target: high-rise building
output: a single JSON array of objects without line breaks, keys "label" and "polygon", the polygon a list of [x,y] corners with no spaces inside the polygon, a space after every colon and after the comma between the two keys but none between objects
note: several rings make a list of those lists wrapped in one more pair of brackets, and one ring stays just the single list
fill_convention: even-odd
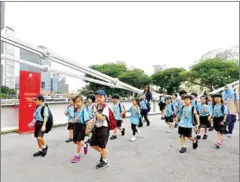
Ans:
[{"label": "high-rise building", "polygon": [[[37,72],[41,72],[41,86],[40,84],[41,92],[44,93],[50,93],[51,91],[51,76],[49,72],[44,72],[37,68],[29,66],[24,64],[20,64],[20,70],[27,71]],[[51,66],[51,62],[50,61],[46,59],[42,59],[39,55],[31,52],[24,49],[20,49],[20,59],[24,60],[37,64],[42,65],[46,65]]]},{"label": "high-rise building", "polygon": [[161,71],[165,69],[166,69],[166,64],[162,64],[160,65],[156,65],[152,66],[154,67],[154,73],[159,72],[157,71]]},{"label": "high-rise building", "polygon": [[[3,75],[1,78],[2,85],[6,86],[12,89],[16,88],[15,87],[15,63],[13,60],[9,59],[2,59],[2,61],[1,63],[3,67]],[[11,58],[17,59],[19,56],[19,48],[17,48],[12,45],[4,43],[4,45],[3,54],[8,57],[13,57]],[[10,27],[6,26],[5,29],[1,30],[5,33],[11,36],[15,36],[15,30]]]},{"label": "high-rise building", "polygon": [[0,4],[1,8],[1,30],[4,29],[5,25],[5,2],[2,2],[2,0]]},{"label": "high-rise building", "polygon": [[64,93],[68,93],[69,91],[69,86],[70,85],[66,84],[66,78],[64,77],[60,78],[59,74],[53,74],[52,78],[51,79],[51,91],[53,92]]}]

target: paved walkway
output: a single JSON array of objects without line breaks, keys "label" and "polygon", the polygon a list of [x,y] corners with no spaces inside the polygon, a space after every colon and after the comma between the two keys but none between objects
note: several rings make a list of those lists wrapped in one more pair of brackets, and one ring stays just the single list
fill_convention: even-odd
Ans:
[{"label": "paved walkway", "polygon": [[[208,140],[199,142],[199,147],[196,151],[191,148],[191,144],[187,142],[188,151],[184,154],[179,154],[180,141],[176,132],[169,134],[165,132],[167,127],[164,122],[159,120],[159,116],[151,116],[152,125],[149,128],[145,127],[141,129],[141,133],[144,138],[132,143],[128,140],[131,134],[129,129],[124,137],[119,136],[117,140],[109,142],[108,148],[110,152],[109,157],[110,167],[105,169],[99,170],[94,169],[96,163],[99,159],[99,155],[94,151],[90,150],[88,156],[83,156],[81,162],[74,164],[70,163],[70,159],[75,152],[75,146],[64,142],[67,136],[67,130],[63,127],[55,128],[47,137],[49,148],[49,154],[44,158],[33,158],[32,155],[36,149],[35,141],[32,135],[20,135],[15,133],[2,135],[2,145],[1,149],[2,159],[1,163],[2,167],[1,181],[4,182],[95,182],[194,182],[239,182],[239,128],[237,125],[233,138],[225,140],[225,143],[222,149],[215,149],[213,145],[216,133],[210,131]],[[125,122],[127,127],[129,127],[128,122]]]}]

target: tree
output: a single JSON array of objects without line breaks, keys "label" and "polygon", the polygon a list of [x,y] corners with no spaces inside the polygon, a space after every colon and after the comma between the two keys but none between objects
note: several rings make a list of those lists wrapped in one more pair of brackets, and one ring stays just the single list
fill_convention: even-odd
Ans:
[{"label": "tree", "polygon": [[145,74],[143,70],[139,69],[132,69],[134,70],[129,70],[125,72],[124,72],[119,76],[119,80],[121,80],[121,81],[131,85],[138,88],[142,88],[151,83],[151,78],[147,75]]},{"label": "tree", "polygon": [[192,67],[190,71],[181,73],[181,79],[185,81],[189,81],[191,83],[205,87],[209,88],[211,91],[227,84],[235,81],[239,79],[238,67],[235,61],[224,61],[220,58],[212,58],[214,59],[210,59],[202,61]]},{"label": "tree", "polygon": [[9,88],[5,86],[1,86],[1,93],[8,94],[10,89]]},{"label": "tree", "polygon": [[179,91],[180,83],[181,85],[182,80],[180,77],[180,73],[184,72],[186,70],[183,68],[171,68],[161,71],[157,72],[152,75],[152,80],[153,84],[154,84],[160,87],[161,92],[162,91],[165,89],[166,89],[168,94],[172,94]]}]

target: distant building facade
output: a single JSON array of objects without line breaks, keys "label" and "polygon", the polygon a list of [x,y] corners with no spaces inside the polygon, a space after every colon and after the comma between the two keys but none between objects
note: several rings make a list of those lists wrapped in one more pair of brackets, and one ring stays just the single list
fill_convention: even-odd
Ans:
[{"label": "distant building facade", "polygon": [[152,66],[154,67],[154,73],[161,71],[165,69],[166,69],[166,64],[161,64],[163,65],[156,65]]},{"label": "distant building facade", "polygon": [[60,78],[59,74],[53,74],[51,80],[51,92],[64,93],[68,93],[69,91],[69,86],[70,85],[66,84],[66,78],[64,77]]}]

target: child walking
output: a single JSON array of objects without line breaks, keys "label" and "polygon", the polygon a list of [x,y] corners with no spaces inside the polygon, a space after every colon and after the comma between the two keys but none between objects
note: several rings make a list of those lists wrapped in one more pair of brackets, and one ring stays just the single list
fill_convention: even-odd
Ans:
[{"label": "child walking", "polygon": [[[213,105],[213,100],[212,96],[209,95],[208,98],[208,105],[211,111],[210,113],[212,113]],[[213,131],[214,130],[213,125],[213,121],[212,117],[209,117],[210,125],[209,129],[207,130],[209,131]]]},{"label": "child walking", "polygon": [[169,128],[167,131],[169,133],[171,133],[173,130],[173,120],[175,113],[175,108],[171,101],[171,97],[166,97],[165,102],[166,102],[165,113],[164,111],[165,115],[165,122],[168,124]]},{"label": "child walking", "polygon": [[[43,137],[46,129],[46,123],[48,119],[49,115],[49,113],[48,106],[47,108],[44,104],[44,96],[42,95],[38,95],[36,98],[36,108],[33,117],[33,121],[27,125],[30,127],[35,127],[34,130],[34,136],[37,140],[38,146],[40,150],[32,155],[35,157],[42,156],[46,156],[48,149],[48,145],[47,147],[46,142]],[[44,106],[43,114],[43,118],[42,115],[42,110]]]},{"label": "child walking", "polygon": [[147,126],[150,126],[150,122],[148,116],[148,105],[147,107],[148,102],[145,98],[145,95],[142,95],[140,101],[139,105],[140,105],[141,114],[142,118],[144,118],[147,123]]},{"label": "child walking", "polygon": [[136,128],[139,124],[140,120],[141,115],[140,117],[140,113],[139,100],[135,98],[132,101],[132,107],[130,107],[127,111],[126,109],[125,113],[129,112],[130,114],[130,121],[131,125],[132,133],[133,136],[130,139],[130,141],[136,141],[137,137],[136,139],[136,135],[137,133],[140,138],[140,130]]},{"label": "child walking", "polygon": [[96,100],[96,107],[94,107],[94,123],[95,125],[93,130],[91,139],[90,140],[90,144],[93,149],[99,152],[101,156],[100,158],[100,162],[96,165],[96,169],[101,169],[109,166],[109,163],[107,157],[108,150],[107,152],[106,146],[108,142],[109,132],[109,123],[108,125],[109,117],[109,111],[110,107],[105,104],[106,94],[104,90],[99,90],[95,92]]},{"label": "child walking", "polygon": [[197,107],[200,118],[200,126],[197,130],[197,134],[196,139],[201,139],[201,134],[200,134],[202,127],[204,130],[204,134],[202,139],[207,139],[207,128],[210,126],[209,117],[211,113],[211,110],[207,102],[208,97],[204,95],[200,97],[201,101],[201,104],[197,105],[199,106]]},{"label": "child walking", "polygon": [[197,125],[196,126],[198,129],[199,125],[199,119],[195,108],[191,105],[191,101],[192,99],[191,95],[186,95],[184,98],[184,104],[185,104],[179,112],[178,117],[180,117],[181,118],[179,124],[178,132],[181,138],[181,146],[182,146],[179,152],[181,153],[185,153],[186,151],[185,138],[187,137],[193,144],[193,149],[196,149],[198,146],[198,141],[192,137],[192,131],[194,120],[195,117],[197,121]]},{"label": "child walking", "polygon": [[83,98],[80,96],[76,96],[74,100],[74,103],[76,107],[74,111],[74,119],[72,120],[73,126],[73,141],[77,146],[76,153],[72,159],[72,163],[76,163],[79,162],[80,158],[81,147],[83,146],[84,148],[84,154],[86,155],[88,152],[88,144],[83,142],[85,137],[85,132],[87,123],[90,119],[89,115],[83,103]]},{"label": "child walking", "polygon": [[[184,106],[184,97],[186,96],[187,92],[184,90],[180,90],[179,93],[180,98],[177,103],[176,106],[176,114],[179,115],[180,111],[181,111],[183,106]],[[175,122],[174,128],[177,128],[178,127],[178,123],[180,118],[178,117],[176,117]]]},{"label": "child walking", "polygon": [[71,97],[70,102],[64,113],[65,113],[65,114],[68,118],[68,126],[67,128],[69,132],[69,136],[68,140],[64,141],[67,143],[72,142],[73,140],[73,125],[72,121],[74,118],[74,108],[75,110],[74,103],[74,98],[72,98]]},{"label": "child walking", "polygon": [[222,135],[224,134],[225,128],[225,121],[226,123],[228,113],[227,108],[223,103],[222,96],[221,94],[214,94],[213,97],[214,100],[213,105],[213,109],[211,117],[213,118],[213,126],[215,131],[217,131],[217,142],[215,144],[217,148],[219,148],[221,147],[223,142],[223,138]]},{"label": "child walking", "polygon": [[113,108],[113,110],[114,116],[117,122],[117,126],[114,130],[114,134],[109,138],[112,140],[117,139],[117,132],[118,130],[121,131],[122,136],[126,135],[125,134],[125,129],[126,128],[122,127],[123,122],[123,118],[124,114],[123,114],[125,110],[124,106],[120,103],[119,98],[120,100],[120,96],[119,95],[115,95],[112,97],[114,105]]}]

